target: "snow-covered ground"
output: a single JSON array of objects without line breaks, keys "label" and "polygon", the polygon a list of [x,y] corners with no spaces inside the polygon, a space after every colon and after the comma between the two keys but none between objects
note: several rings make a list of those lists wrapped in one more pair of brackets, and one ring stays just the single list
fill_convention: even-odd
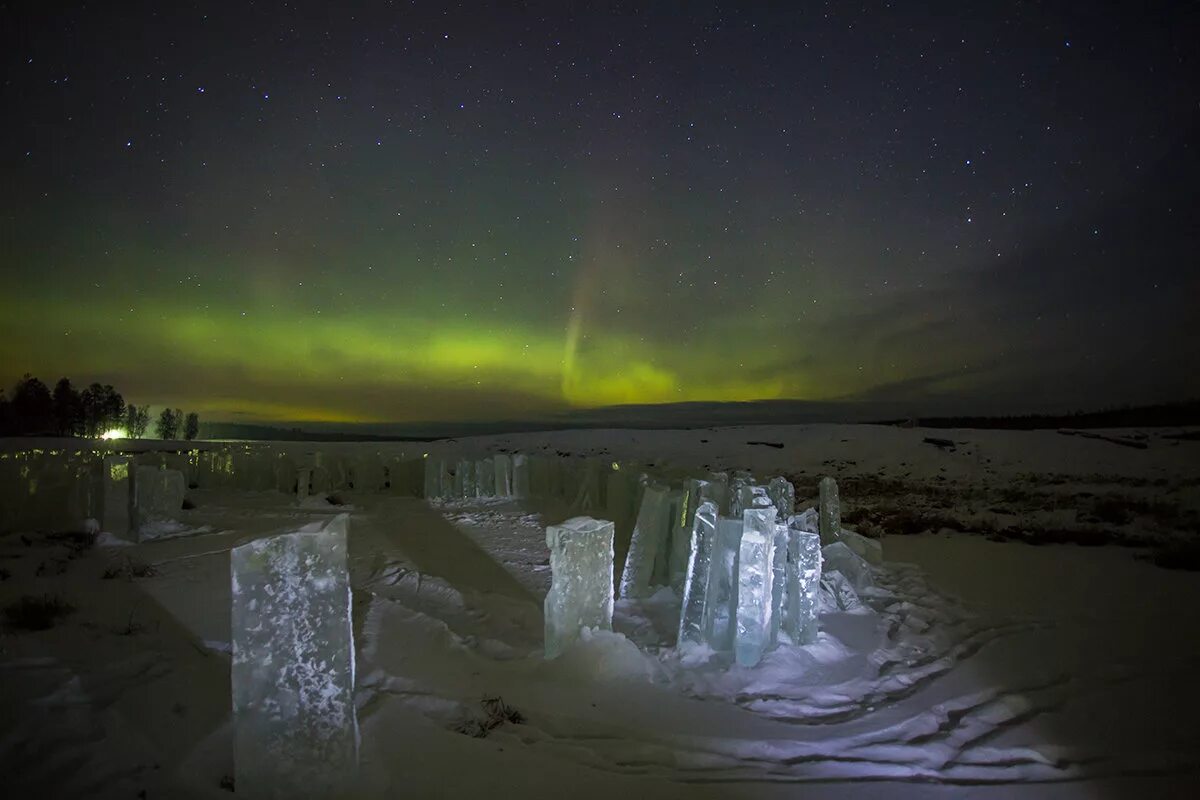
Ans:
[{"label": "snow-covered ground", "polygon": [[[1105,440],[1051,432],[930,431],[862,426],[794,426],[681,431],[576,431],[496,436],[432,443],[422,450],[442,455],[512,451],[610,456],[614,460],[788,475],[803,505],[823,473],[838,476],[848,519],[883,540],[886,561],[863,610],[823,615],[817,644],[776,649],[755,669],[681,658],[673,648],[678,602],[666,589],[643,603],[618,601],[613,634],[592,636],[552,663],[541,659],[541,601],[551,582],[543,527],[562,518],[565,508],[497,500],[435,504],[409,498],[345,494],[348,506],[296,502],[279,493],[191,493],[194,504],[161,539],[137,545],[72,548],[72,540],[34,533],[0,536],[0,606],[24,595],[59,595],[76,608],[48,631],[5,630],[0,641],[0,761],[7,797],[226,797],[221,779],[232,774],[229,669],[229,548],[349,509],[364,796],[401,797],[1053,797],[1086,798],[1191,796],[1200,777],[1200,641],[1192,618],[1200,603],[1200,573],[1162,569],[1144,558],[1146,547],[1028,546],[1048,541],[1145,543],[1199,536],[1200,443],[1159,432],[1104,431]],[[459,732],[488,696],[501,696],[525,718],[478,739]]]}]

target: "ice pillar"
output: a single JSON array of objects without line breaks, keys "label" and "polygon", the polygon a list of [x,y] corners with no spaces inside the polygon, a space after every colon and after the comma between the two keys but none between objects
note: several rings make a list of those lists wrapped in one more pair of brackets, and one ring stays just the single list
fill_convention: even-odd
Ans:
[{"label": "ice pillar", "polygon": [[678,643],[702,644],[706,635],[705,622],[709,583],[717,534],[717,505],[711,501],[703,501],[694,513],[686,576],[684,584]]},{"label": "ice pillar", "polygon": [[786,525],[787,521],[795,512],[795,489],[792,483],[781,476],[770,479],[767,489],[767,494],[777,511],[778,520]]},{"label": "ice pillar", "polygon": [[837,484],[833,477],[827,476],[819,481],[819,528],[821,539],[823,545],[831,544],[839,540],[841,525],[841,510]]},{"label": "ice pillar", "polygon": [[507,497],[513,495],[512,482],[512,462],[507,454],[497,454],[494,458],[494,492],[496,496]]},{"label": "ice pillar", "polygon": [[528,456],[522,454],[513,454],[512,459],[512,495],[519,499],[527,499],[530,495],[530,469]]},{"label": "ice pillar", "polygon": [[545,635],[545,656],[549,659],[557,656],[578,639],[582,627],[596,627],[611,631],[613,614],[614,528],[613,522],[584,517],[576,517],[546,529],[546,541],[551,553],[552,586],[544,601]]},{"label": "ice pillar", "polygon": [[789,556],[788,561],[787,609],[784,618],[784,629],[794,644],[803,645],[815,642],[817,634],[817,612],[822,566],[822,556],[819,534],[806,531],[790,526],[787,531]]},{"label": "ice pillar", "polygon": [[620,594],[622,598],[641,597],[647,595],[655,572],[655,563],[665,545],[670,504],[668,487],[653,483],[645,488],[626,559],[620,585]]},{"label": "ice pillar", "polygon": [[775,508],[769,507],[746,509],[743,515],[743,532],[739,549],[737,580],[737,593],[734,650],[737,663],[743,666],[756,666],[769,645],[772,609],[772,595],[775,537]]},{"label": "ice pillar", "polygon": [[102,530],[122,538],[131,538],[136,520],[136,508],[135,477],[131,459],[124,456],[108,456],[103,459],[103,509],[101,523]]}]

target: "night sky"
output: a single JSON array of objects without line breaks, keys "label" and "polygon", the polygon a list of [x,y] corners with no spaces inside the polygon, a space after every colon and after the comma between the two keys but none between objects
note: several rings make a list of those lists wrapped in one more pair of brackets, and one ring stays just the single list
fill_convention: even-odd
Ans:
[{"label": "night sky", "polygon": [[969,411],[1087,408],[1200,395],[1197,41],[1200,33],[1196,3],[995,3],[984,6],[657,3],[457,5],[401,2],[341,9],[312,4],[87,3],[0,3],[0,176],[0,379],[7,388],[23,373],[115,384],[131,402],[180,405],[214,419],[332,422],[519,419],[616,404],[772,399],[886,401]]}]

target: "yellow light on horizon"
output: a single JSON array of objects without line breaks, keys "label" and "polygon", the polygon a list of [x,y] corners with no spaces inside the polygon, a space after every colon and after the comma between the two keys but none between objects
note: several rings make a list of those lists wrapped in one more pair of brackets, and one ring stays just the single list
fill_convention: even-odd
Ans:
[{"label": "yellow light on horizon", "polygon": [[110,429],[102,434],[101,438],[105,440],[111,440],[128,438],[127,433],[124,429]]}]

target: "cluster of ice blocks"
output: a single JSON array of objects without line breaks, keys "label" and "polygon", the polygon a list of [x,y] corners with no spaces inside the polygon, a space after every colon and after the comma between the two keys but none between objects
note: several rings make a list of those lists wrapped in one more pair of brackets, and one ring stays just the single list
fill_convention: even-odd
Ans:
[{"label": "cluster of ice blocks", "polygon": [[[761,486],[749,472],[708,474],[701,478],[659,473],[654,476],[615,464],[602,479],[578,478],[589,470],[577,464],[574,470],[563,468],[561,498],[590,498],[614,520],[627,519],[631,529],[618,585],[620,598],[646,598],[669,585],[681,599],[678,636],[680,647],[702,646],[732,654],[739,664],[752,666],[781,641],[804,645],[816,641],[820,609],[854,610],[860,606],[859,594],[872,586],[871,565],[882,561],[880,544],[841,527],[836,484],[831,477],[821,481],[819,505],[796,514],[795,488],[780,476]],[[612,529],[621,532],[621,523],[600,522],[588,517],[568,521],[547,531],[554,585],[546,601],[546,653],[551,658],[577,637],[582,626],[611,626],[611,595],[605,591],[611,579]],[[582,531],[598,531],[590,540]],[[580,616],[585,607],[592,616]]]},{"label": "cluster of ice blocks", "polygon": [[[642,495],[620,581],[622,598],[645,598],[662,586],[672,586],[682,595],[678,639],[681,646],[706,646],[714,651],[732,652],[739,665],[754,666],[764,653],[785,639],[797,645],[815,642],[822,590],[827,598],[843,597],[842,608],[872,584],[870,564],[882,561],[880,543],[841,528],[836,485],[830,477],[822,480],[820,507],[795,514],[795,489],[789,481],[778,476],[764,486],[756,483],[751,473],[737,472],[731,479],[720,473],[684,480],[681,487],[643,477]],[[831,545],[821,547],[827,535]]]}]

